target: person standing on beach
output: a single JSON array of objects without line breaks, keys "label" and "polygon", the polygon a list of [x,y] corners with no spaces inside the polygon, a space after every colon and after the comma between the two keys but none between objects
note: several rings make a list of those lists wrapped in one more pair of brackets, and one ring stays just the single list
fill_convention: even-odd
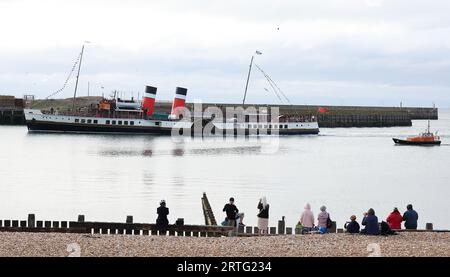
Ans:
[{"label": "person standing on beach", "polygon": [[406,229],[413,229],[413,230],[417,229],[418,214],[413,208],[412,204],[408,204],[407,206],[407,210],[403,215],[403,216],[402,220],[405,221],[405,225],[404,223]]},{"label": "person standing on beach", "polygon": [[398,212],[398,208],[395,207],[393,211],[387,218],[386,221],[389,225],[390,228],[394,230],[400,230],[401,228],[401,224],[403,220],[403,218],[399,211]]},{"label": "person standing on beach", "polygon": [[318,220],[319,232],[322,234],[324,234],[328,232],[327,227],[328,229],[328,220],[330,216],[328,212],[326,212],[326,208],[325,206],[321,206],[320,209],[321,211],[318,216]]},{"label": "person standing on beach", "polygon": [[312,210],[311,212],[311,207],[309,203],[307,203],[304,208],[304,210],[300,218],[300,223],[302,227],[301,232],[303,234],[310,232],[314,226],[314,218]]},{"label": "person standing on beach", "polygon": [[161,200],[160,203],[160,207],[157,208],[157,212],[158,216],[156,221],[156,225],[158,230],[166,230],[169,224],[167,216],[169,215],[169,210],[166,206],[166,204],[165,200]]},{"label": "person standing on beach", "polygon": [[378,221],[378,219],[375,213],[374,209],[370,208],[368,212],[364,213],[364,217],[362,223],[365,227],[366,228],[361,231],[362,234],[371,235],[379,235],[380,233]]},{"label": "person standing on beach", "polygon": [[232,196],[229,200],[229,203],[228,203],[224,206],[223,211],[226,212],[228,222],[229,226],[236,226],[236,216],[239,211],[235,205],[234,204],[234,199]]},{"label": "person standing on beach", "polygon": [[357,219],[355,215],[352,215],[350,218],[351,221],[346,223],[345,223],[344,227],[347,231],[348,233],[352,234],[359,233],[360,231],[360,226],[358,222],[355,220]]},{"label": "person standing on beach", "polygon": [[260,234],[267,234],[268,232],[269,211],[269,205],[267,202],[266,197],[262,197],[259,202],[257,207],[259,210],[259,212],[257,216],[258,218],[258,229]]}]

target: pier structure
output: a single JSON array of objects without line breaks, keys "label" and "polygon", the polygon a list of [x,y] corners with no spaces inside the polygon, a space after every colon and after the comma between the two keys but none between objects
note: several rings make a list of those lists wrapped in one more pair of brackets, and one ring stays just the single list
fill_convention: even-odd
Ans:
[{"label": "pier structure", "polygon": [[24,107],[24,103],[23,99],[18,99],[13,96],[0,96],[0,125],[21,125],[25,124],[24,116],[23,111]]}]

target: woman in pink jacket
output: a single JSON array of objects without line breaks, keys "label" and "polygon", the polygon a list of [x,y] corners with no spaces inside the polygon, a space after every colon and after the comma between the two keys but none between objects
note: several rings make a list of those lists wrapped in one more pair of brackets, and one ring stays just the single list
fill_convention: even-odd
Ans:
[{"label": "woman in pink jacket", "polygon": [[314,218],[312,210],[311,212],[311,207],[309,203],[307,203],[304,208],[304,210],[300,218],[300,222],[302,226],[302,231],[301,229],[302,234],[306,233],[311,231],[314,226]]}]

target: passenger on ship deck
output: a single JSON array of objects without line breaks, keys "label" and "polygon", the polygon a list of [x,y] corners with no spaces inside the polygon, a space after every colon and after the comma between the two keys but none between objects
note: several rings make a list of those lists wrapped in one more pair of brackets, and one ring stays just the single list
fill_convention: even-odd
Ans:
[{"label": "passenger on ship deck", "polygon": [[355,234],[360,232],[360,226],[358,222],[355,220],[357,219],[355,215],[352,215],[350,218],[351,221],[346,223],[345,223],[344,227],[347,231],[347,232],[351,234]]},{"label": "passenger on ship deck", "polygon": [[229,200],[229,203],[228,203],[224,206],[223,211],[226,212],[227,217],[229,226],[236,226],[236,216],[239,211],[235,205],[234,204],[234,199],[232,196]]},{"label": "passenger on ship deck", "polygon": [[302,227],[301,232],[303,234],[310,232],[313,229],[314,225],[314,218],[313,213],[311,210],[311,205],[308,203],[307,203],[304,208],[304,210],[302,214],[301,213],[300,221],[299,221]]},{"label": "passenger on ship deck", "polygon": [[268,232],[269,211],[269,205],[267,202],[266,197],[262,197],[259,202],[257,207],[259,210],[259,212],[257,216],[258,218],[258,229],[260,234],[267,234]]},{"label": "passenger on ship deck", "polygon": [[158,216],[156,221],[156,225],[158,230],[165,230],[169,224],[168,219],[167,217],[169,213],[169,209],[166,207],[166,203],[165,200],[161,200],[160,205],[161,206],[157,208],[157,212]]},{"label": "passenger on ship deck", "polygon": [[404,223],[406,229],[417,229],[418,214],[413,208],[412,204],[408,204],[407,206],[407,210],[403,215],[403,221],[405,221],[405,225]]},{"label": "passenger on ship deck", "polygon": [[398,209],[398,208],[395,207],[394,209],[387,218],[386,221],[388,223],[390,228],[394,230],[398,230],[401,229],[401,224],[403,220],[403,218]]},{"label": "passenger on ship deck", "polygon": [[378,219],[375,213],[374,209],[370,208],[368,212],[364,213],[364,217],[362,223],[365,227],[365,229],[361,230],[362,235],[363,234],[370,235],[379,235],[380,233],[378,221]]},{"label": "passenger on ship deck", "polygon": [[328,220],[330,216],[328,212],[326,212],[326,206],[321,206],[320,209],[321,211],[318,216],[318,220],[319,232],[322,234],[324,234],[328,232],[327,228],[329,227],[328,224]]}]

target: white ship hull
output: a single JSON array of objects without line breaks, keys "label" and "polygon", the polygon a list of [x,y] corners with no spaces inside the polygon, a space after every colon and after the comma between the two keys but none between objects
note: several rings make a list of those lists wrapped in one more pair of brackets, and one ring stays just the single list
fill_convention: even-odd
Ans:
[{"label": "white ship hull", "polygon": [[249,135],[286,135],[315,134],[319,134],[319,127],[317,122],[278,122],[254,123],[250,122],[246,123],[226,123],[210,121],[205,126],[205,121],[190,122],[188,121],[125,118],[86,117],[80,116],[58,115],[52,115],[44,114],[38,110],[25,109],[25,118],[29,132],[54,132],[77,133],[107,133],[140,134],[171,135],[174,128],[177,130],[191,130],[195,132],[200,129],[203,134],[209,134],[213,135],[220,134]]}]

